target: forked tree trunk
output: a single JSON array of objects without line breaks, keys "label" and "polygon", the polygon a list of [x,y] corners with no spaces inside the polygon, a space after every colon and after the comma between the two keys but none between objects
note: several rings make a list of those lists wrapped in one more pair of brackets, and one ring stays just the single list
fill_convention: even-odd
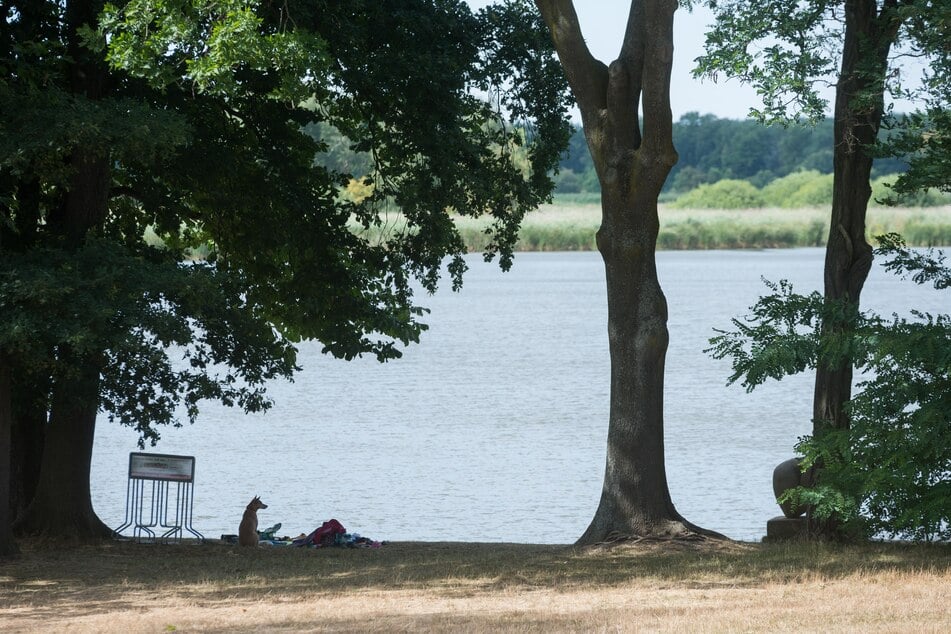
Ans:
[{"label": "forked tree trunk", "polygon": [[[548,27],[582,115],[584,131],[602,188],[602,224],[596,240],[606,267],[609,343],[611,359],[611,398],[606,467],[601,499],[593,520],[577,543],[581,545],[636,536],[677,537],[692,534],[716,535],[685,522],[672,503],[665,472],[663,422],[664,365],[668,341],[666,301],[658,281],[654,254],[658,229],[657,197],[677,157],[672,142],[672,119],[669,102],[673,19],[678,0],[633,0],[621,52],[609,68],[592,57],[584,41],[571,0],[535,0]],[[643,126],[638,115],[639,103],[643,109]]]},{"label": "forked tree trunk", "polygon": [[[870,151],[876,141],[884,111],[884,96],[888,54],[897,34],[899,21],[891,18],[886,8],[879,16],[876,0],[849,0],[846,4],[846,22],[842,64],[836,91],[834,122],[834,178],[831,220],[824,267],[824,297],[827,302],[847,301],[849,305],[845,320],[822,324],[825,333],[840,333],[849,330],[849,317],[857,317],[862,289],[872,266],[872,249],[866,239],[866,214],[871,191],[870,180],[873,161]],[[816,373],[813,420],[815,435],[829,428],[848,428],[849,422],[844,406],[851,396],[853,369],[851,359],[827,364],[820,360]]]}]

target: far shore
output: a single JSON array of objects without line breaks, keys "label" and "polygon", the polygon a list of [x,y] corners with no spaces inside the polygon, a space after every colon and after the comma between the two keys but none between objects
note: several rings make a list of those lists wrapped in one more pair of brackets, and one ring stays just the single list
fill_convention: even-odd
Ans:
[{"label": "far shore", "polygon": [[[728,210],[671,208],[662,204],[659,209],[660,230],[657,242],[659,250],[824,247],[829,228],[829,210],[822,208],[807,208],[795,209],[773,208]],[[553,251],[596,250],[595,236],[600,224],[600,206],[595,204],[556,204],[542,205],[523,219],[517,251]],[[867,236],[874,245],[874,236],[886,233],[900,233],[910,246],[951,246],[951,206],[923,208],[907,208],[872,206],[868,211]],[[458,216],[457,223],[469,251],[483,251],[489,241],[485,231],[491,225],[488,220]]]},{"label": "far shore", "polygon": [[[692,250],[821,247],[825,245],[829,229],[829,210],[825,208],[688,209],[675,208],[660,204],[659,209],[660,228],[657,243],[657,250]],[[593,251],[597,249],[596,236],[601,220],[601,209],[598,203],[556,202],[526,214],[521,224],[515,251]],[[888,233],[899,233],[910,247],[941,247],[951,245],[951,206],[914,208],[873,206],[869,208],[866,234],[870,243],[874,245],[876,236]],[[454,220],[468,252],[485,252],[491,241],[491,219],[454,215]],[[362,227],[353,219],[351,229],[372,242],[379,239],[381,233],[391,234],[404,230],[404,223],[398,211],[385,214],[379,226]],[[161,240],[148,228],[144,237],[148,244],[161,245]],[[207,257],[208,246],[193,250],[191,257],[198,259]]]},{"label": "far shore", "polygon": [[880,543],[852,545],[807,542],[747,543],[726,541],[672,542],[641,541],[580,549],[569,545],[393,542],[376,549],[262,547],[253,549],[218,543],[171,545],[124,542],[72,545],[22,540],[22,555],[0,562],[0,624],[5,632],[172,632],[176,631],[485,632],[795,631],[866,632],[951,631],[951,545]]}]

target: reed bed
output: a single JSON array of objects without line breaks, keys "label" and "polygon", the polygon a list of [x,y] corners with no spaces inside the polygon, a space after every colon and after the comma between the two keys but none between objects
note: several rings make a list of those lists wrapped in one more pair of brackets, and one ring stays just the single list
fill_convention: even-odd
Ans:
[{"label": "reed bed", "polygon": [[[660,205],[660,226],[656,247],[664,250],[746,249],[808,247],[824,247],[828,231],[828,210],[817,208],[792,209],[770,208],[736,210],[678,209]],[[600,224],[600,205],[586,202],[544,205],[524,218],[516,247],[517,251],[590,251],[596,249],[596,233]],[[892,232],[901,234],[910,246],[951,246],[951,206],[928,208],[897,208],[873,207],[869,209],[867,233],[870,243],[876,235]],[[489,219],[458,216],[453,218],[469,252],[485,251],[491,240]],[[398,212],[390,211],[381,226],[367,229],[354,223],[352,230],[372,242],[405,230],[405,222]],[[192,256],[198,259],[206,257],[211,250],[207,245],[193,251]],[[144,236],[147,243],[157,245],[162,243],[149,228]]]},{"label": "reed bed", "polygon": [[376,550],[271,548],[245,549],[220,543],[170,546],[110,542],[79,547],[26,543],[21,557],[0,563],[0,627],[11,632],[332,631],[351,632],[492,631],[543,632],[582,631],[725,631],[934,632],[951,630],[951,546],[886,544],[840,545],[808,543],[764,544],[709,541],[664,543],[646,542],[584,549],[555,545],[450,543],[393,543]]},{"label": "reed bed", "polygon": [[[825,245],[829,225],[828,210],[819,208],[789,209],[771,208],[738,210],[676,209],[661,205],[659,212],[661,225],[657,243],[662,250],[817,247]],[[544,205],[524,219],[519,236],[518,251],[571,251],[596,249],[595,236],[600,224],[600,208],[596,205]],[[868,217],[868,234],[870,242],[875,235],[891,232],[901,233],[911,246],[951,246],[951,206],[930,208],[900,208],[870,207]],[[483,251],[488,243],[486,220],[457,217],[457,225],[469,251]]]}]

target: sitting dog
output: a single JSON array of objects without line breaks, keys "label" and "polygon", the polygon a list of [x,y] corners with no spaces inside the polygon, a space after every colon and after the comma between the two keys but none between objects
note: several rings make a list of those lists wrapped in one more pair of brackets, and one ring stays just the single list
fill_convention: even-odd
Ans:
[{"label": "sitting dog", "polygon": [[257,531],[258,524],[257,513],[258,509],[267,509],[267,505],[262,502],[258,496],[255,496],[247,506],[239,526],[238,539],[239,546],[258,546],[259,538]]}]

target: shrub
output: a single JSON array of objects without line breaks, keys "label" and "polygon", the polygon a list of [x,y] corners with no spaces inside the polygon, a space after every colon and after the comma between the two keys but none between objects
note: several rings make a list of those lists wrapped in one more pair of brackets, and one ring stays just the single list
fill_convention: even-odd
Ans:
[{"label": "shrub", "polygon": [[581,178],[577,173],[570,169],[561,169],[554,177],[556,187],[555,190],[558,193],[577,193],[582,191],[582,182]]},{"label": "shrub", "polygon": [[947,205],[951,204],[951,194],[932,189],[921,190],[911,194],[897,195],[889,186],[895,183],[899,176],[898,174],[890,174],[874,179],[871,184],[872,188],[871,204],[896,204],[908,207],[929,207]]},{"label": "shrub", "polygon": [[342,193],[343,198],[350,202],[358,204],[372,196],[375,188],[374,184],[368,179],[351,178],[348,182]]},{"label": "shrub", "polygon": [[796,202],[796,196],[799,190],[811,182],[821,177],[820,171],[812,170],[794,172],[774,180],[765,186],[761,192],[766,204],[772,207],[788,208],[798,206]]},{"label": "shrub", "polygon": [[670,179],[670,191],[682,194],[709,182],[708,175],[703,171],[693,166],[687,165],[682,168],[677,170]]},{"label": "shrub", "polygon": [[764,206],[764,200],[759,190],[747,181],[732,179],[724,179],[715,183],[702,185],[677,198],[671,205],[678,208],[717,209],[730,209],[759,208]]},{"label": "shrub", "polygon": [[833,174],[826,174],[815,177],[803,184],[793,195],[789,206],[794,207],[816,207],[831,206],[833,191]]}]

